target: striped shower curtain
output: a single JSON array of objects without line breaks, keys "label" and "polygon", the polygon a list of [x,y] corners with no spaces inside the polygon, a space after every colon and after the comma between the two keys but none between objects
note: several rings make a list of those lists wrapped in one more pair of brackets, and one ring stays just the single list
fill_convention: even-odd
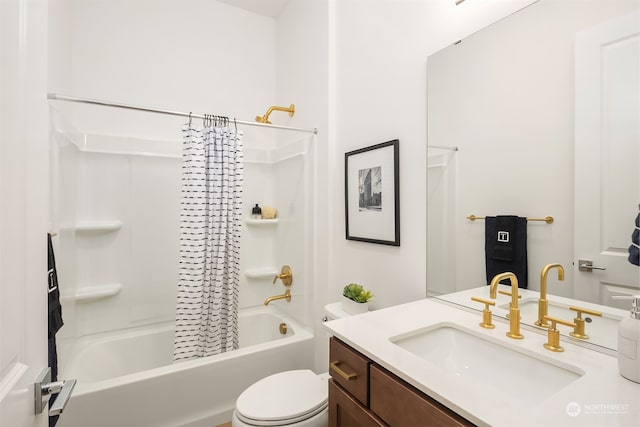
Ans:
[{"label": "striped shower curtain", "polygon": [[217,354],[238,348],[238,315],[239,259],[241,230],[243,167],[242,132],[228,127],[211,126],[195,128],[189,123],[183,127],[183,147],[180,234],[180,257],[174,352],[174,361],[180,361]]}]

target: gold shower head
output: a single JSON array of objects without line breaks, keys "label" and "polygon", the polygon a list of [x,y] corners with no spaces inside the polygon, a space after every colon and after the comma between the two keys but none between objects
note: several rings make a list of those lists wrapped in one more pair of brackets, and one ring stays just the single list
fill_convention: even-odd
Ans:
[{"label": "gold shower head", "polygon": [[269,120],[269,115],[275,110],[288,112],[290,117],[293,117],[295,112],[295,105],[291,103],[290,107],[271,106],[263,116],[256,116],[255,118],[256,122],[268,124],[272,124]]}]

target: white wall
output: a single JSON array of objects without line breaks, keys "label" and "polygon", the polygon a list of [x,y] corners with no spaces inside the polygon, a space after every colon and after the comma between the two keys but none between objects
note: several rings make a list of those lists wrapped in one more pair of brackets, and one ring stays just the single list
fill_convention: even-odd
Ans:
[{"label": "white wall", "polygon": [[[251,122],[256,115],[262,115],[275,100],[276,68],[275,20],[210,0],[160,1],[143,0],[131,1],[72,0],[72,95],[187,112],[227,115]],[[96,107],[79,107],[73,122],[85,131],[94,133],[121,134],[147,138],[180,139],[179,126],[187,120],[182,118]],[[246,140],[250,142],[253,129],[246,130]],[[287,124],[283,114],[277,123]],[[258,145],[264,146],[264,135]]]},{"label": "white wall", "polygon": [[[345,283],[358,282],[371,289],[375,295],[372,306],[380,308],[425,297],[426,291],[426,80],[426,61],[428,55],[520,8],[533,1],[467,1],[458,6],[448,0],[414,1],[361,0],[341,0],[336,3],[337,14],[336,27],[336,137],[331,169],[335,175],[333,186],[332,236],[336,239],[331,248],[331,272],[329,280],[328,300],[337,300]],[[395,138],[400,139],[400,199],[401,247],[391,247],[344,240],[343,156],[345,152]]]},{"label": "white wall", "polygon": [[47,38],[48,44],[47,48],[48,52],[48,90],[60,91],[62,93],[69,93],[71,89],[71,6],[71,0],[49,0],[48,15],[48,31]]}]

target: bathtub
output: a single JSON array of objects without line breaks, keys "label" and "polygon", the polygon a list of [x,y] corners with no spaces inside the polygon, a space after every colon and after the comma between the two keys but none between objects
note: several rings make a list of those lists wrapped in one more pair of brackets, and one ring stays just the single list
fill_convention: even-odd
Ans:
[{"label": "bathtub", "polygon": [[[163,427],[212,427],[230,420],[235,401],[241,392],[254,382],[272,373],[293,369],[313,368],[313,335],[311,331],[272,306],[242,309],[239,314],[239,333],[240,349],[200,359],[173,364],[173,323],[82,337],[64,351],[70,356],[59,355],[61,360],[59,379],[77,379],[76,388],[58,423],[57,427]],[[287,323],[287,334],[280,334],[280,323]]]}]

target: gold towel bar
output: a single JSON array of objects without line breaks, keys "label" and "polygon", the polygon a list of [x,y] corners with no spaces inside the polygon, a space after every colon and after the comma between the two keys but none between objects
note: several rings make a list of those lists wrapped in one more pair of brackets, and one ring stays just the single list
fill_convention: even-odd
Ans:
[{"label": "gold towel bar", "polygon": [[[554,218],[552,216],[548,216],[544,218],[527,218],[527,221],[543,221],[549,224],[553,223],[554,222]],[[477,220],[483,220],[486,218],[484,217],[479,217],[472,214],[466,218],[472,221]]]}]

